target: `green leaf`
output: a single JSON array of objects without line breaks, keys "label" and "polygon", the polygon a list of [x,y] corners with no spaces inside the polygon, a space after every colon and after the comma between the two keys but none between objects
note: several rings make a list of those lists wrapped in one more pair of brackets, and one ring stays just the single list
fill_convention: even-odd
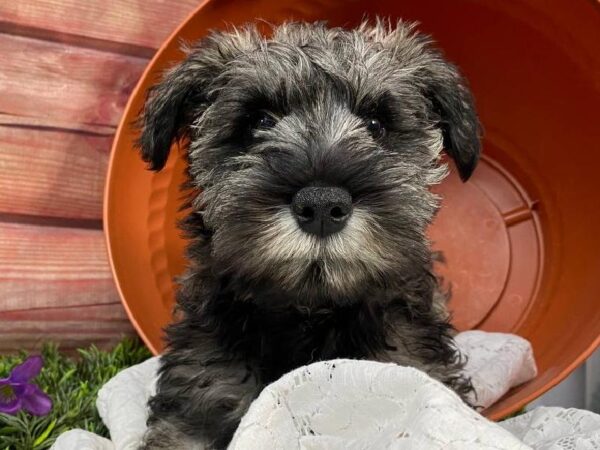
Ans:
[{"label": "green leaf", "polygon": [[74,368],[71,369],[64,373],[59,382],[59,384],[62,384],[67,380],[75,373],[76,369]]},{"label": "green leaf", "polygon": [[35,441],[34,440],[33,447],[35,448],[37,447],[45,441],[48,437],[56,425],[57,419],[55,418]]}]

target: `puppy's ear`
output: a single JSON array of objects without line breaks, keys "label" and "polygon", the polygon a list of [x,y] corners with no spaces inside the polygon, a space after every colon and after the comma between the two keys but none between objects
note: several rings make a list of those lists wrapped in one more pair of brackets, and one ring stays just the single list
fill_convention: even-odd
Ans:
[{"label": "puppy's ear", "polygon": [[137,125],[141,132],[137,143],[143,160],[149,163],[149,168],[157,171],[163,168],[166,163],[172,143],[189,136],[190,126],[202,113],[210,102],[209,95],[213,82],[223,71],[228,60],[232,59],[239,49],[235,40],[244,37],[242,33],[213,32],[192,47],[183,49],[187,55],[184,61],[167,71],[160,82],[149,90],[144,107],[138,118]]},{"label": "puppy's ear", "polygon": [[406,73],[410,74],[410,82],[418,86],[428,103],[428,113],[432,119],[438,123],[442,131],[446,151],[455,162],[463,182],[470,177],[478,161],[480,152],[480,128],[472,97],[465,81],[453,65],[445,61],[441,54],[431,44],[431,40],[426,36],[416,31],[417,24],[398,21],[394,24],[390,20],[378,18],[372,26],[367,20],[359,28],[370,40],[376,42],[389,50],[401,69],[400,82],[406,82]]},{"label": "puppy's ear", "polygon": [[157,171],[163,168],[167,160],[171,145],[174,141],[185,137],[190,121],[194,104],[203,102],[204,83],[202,79],[202,75],[195,65],[193,58],[189,55],[186,60],[165,73],[163,79],[149,90],[144,107],[138,119],[138,127],[142,130],[137,143],[143,160],[149,163],[149,168]]},{"label": "puppy's ear", "polygon": [[443,134],[444,147],[449,156],[454,160],[462,180],[465,181],[470,177],[478,162],[480,153],[480,126],[471,94],[464,79],[453,65],[447,62],[435,51],[431,51],[431,58],[425,66],[421,81],[424,87],[424,94],[429,101],[432,115],[438,122]]}]

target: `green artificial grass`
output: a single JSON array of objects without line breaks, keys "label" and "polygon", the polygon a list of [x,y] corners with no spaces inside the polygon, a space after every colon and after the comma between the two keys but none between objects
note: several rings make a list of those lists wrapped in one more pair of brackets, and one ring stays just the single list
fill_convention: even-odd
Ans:
[{"label": "green artificial grass", "polygon": [[[51,413],[43,417],[34,417],[22,411],[15,416],[0,413],[0,450],[10,450],[49,449],[55,440],[61,433],[74,428],[81,428],[108,438],[108,432],[97,412],[95,405],[98,390],[110,379],[122,369],[140,363],[152,355],[139,340],[126,339],[120,343],[111,351],[102,351],[93,346],[85,350],[78,350],[79,354],[77,358],[68,357],[60,353],[56,345],[46,345],[41,352],[44,358],[44,367],[38,377],[33,381],[53,399],[53,407]],[[18,356],[0,356],[0,378],[8,376],[10,369],[27,357],[26,352]]]}]

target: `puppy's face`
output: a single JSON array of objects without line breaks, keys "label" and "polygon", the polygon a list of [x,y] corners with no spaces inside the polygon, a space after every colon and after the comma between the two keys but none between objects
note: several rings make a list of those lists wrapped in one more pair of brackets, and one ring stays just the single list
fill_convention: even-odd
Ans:
[{"label": "puppy's face", "polygon": [[193,200],[193,208],[212,234],[212,251],[217,271],[261,283],[273,283],[280,288],[304,295],[343,298],[365,289],[401,281],[429,263],[429,251],[424,233],[436,210],[436,199],[427,188],[443,179],[445,167],[439,160],[444,147],[454,160],[464,180],[471,174],[479,155],[478,126],[469,93],[454,67],[445,62],[412,28],[399,23],[395,29],[380,21],[375,26],[363,25],[356,30],[329,29],[319,24],[288,24],[278,27],[268,39],[253,28],[213,34],[188,51],[188,59],[171,70],[151,92],[143,114],[140,145],[144,159],[157,171],[164,165],[172,141],[182,137],[189,139],[188,157],[191,180],[201,193]]}]

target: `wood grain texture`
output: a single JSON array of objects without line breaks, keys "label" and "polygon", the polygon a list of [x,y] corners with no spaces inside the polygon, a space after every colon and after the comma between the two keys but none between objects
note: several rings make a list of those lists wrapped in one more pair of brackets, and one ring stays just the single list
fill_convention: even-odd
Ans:
[{"label": "wood grain texture", "polygon": [[0,299],[0,311],[4,312],[53,307],[73,307],[87,305],[114,304],[120,301],[113,282],[107,258],[103,234],[100,230],[86,230],[4,223],[0,223],[0,291],[2,295]]},{"label": "wood grain texture", "polygon": [[111,125],[107,126],[68,121],[64,121],[51,117],[41,117],[17,116],[0,112],[0,126],[10,126],[29,129],[81,132],[99,136],[113,136],[117,127]]},{"label": "wood grain texture", "polygon": [[[77,307],[75,313],[66,308],[53,309],[53,316],[45,315],[43,311],[34,311],[22,318],[0,315],[0,354],[16,352],[25,349],[32,351],[40,349],[44,343],[51,342],[58,343],[63,350],[72,350],[77,348],[86,347],[92,343],[102,348],[108,348],[113,346],[125,336],[134,336],[135,332],[126,317],[121,304]],[[121,318],[117,319],[113,317],[120,314]]]},{"label": "wood grain texture", "polygon": [[65,350],[87,345],[92,342],[102,346],[111,346],[124,336],[135,334],[121,304],[109,269],[102,231],[0,223],[0,338],[0,352],[11,352],[20,349],[37,349],[46,341],[58,342]]},{"label": "wood grain texture", "polygon": [[[156,49],[182,21],[189,14],[200,4],[200,0],[179,0],[175,1],[161,0],[121,0],[99,1],[57,0],[29,0],[9,1],[0,1],[0,30],[2,23],[10,25],[10,32],[18,32],[15,27],[19,27],[22,33],[33,32],[41,30],[48,33],[47,38],[51,38],[51,34],[64,41],[71,42],[78,38],[85,44],[93,44],[90,39],[95,40],[98,47],[106,43],[121,43],[124,49],[131,46]],[[115,50],[114,45],[107,48]],[[36,36],[40,37],[39,31]]]},{"label": "wood grain texture", "polygon": [[[62,130],[53,128],[39,129],[40,124],[30,120],[31,128],[22,120],[20,126],[0,126],[0,212],[7,214],[59,217],[70,219],[101,219],[104,182],[112,136]],[[0,124],[4,118],[0,114]]]},{"label": "wood grain texture", "polygon": [[70,0],[0,1],[0,353],[38,349],[46,341],[58,342],[66,351],[93,343],[105,348],[134,332],[120,301],[110,272],[101,229],[102,199],[106,169],[112,137],[130,93],[155,50],[186,16],[199,4],[199,0],[146,0],[82,1]]},{"label": "wood grain texture", "polygon": [[0,34],[0,111],[5,114],[43,118],[52,121],[115,126],[118,122],[129,95],[147,63],[146,59],[42,41],[23,37]]}]

